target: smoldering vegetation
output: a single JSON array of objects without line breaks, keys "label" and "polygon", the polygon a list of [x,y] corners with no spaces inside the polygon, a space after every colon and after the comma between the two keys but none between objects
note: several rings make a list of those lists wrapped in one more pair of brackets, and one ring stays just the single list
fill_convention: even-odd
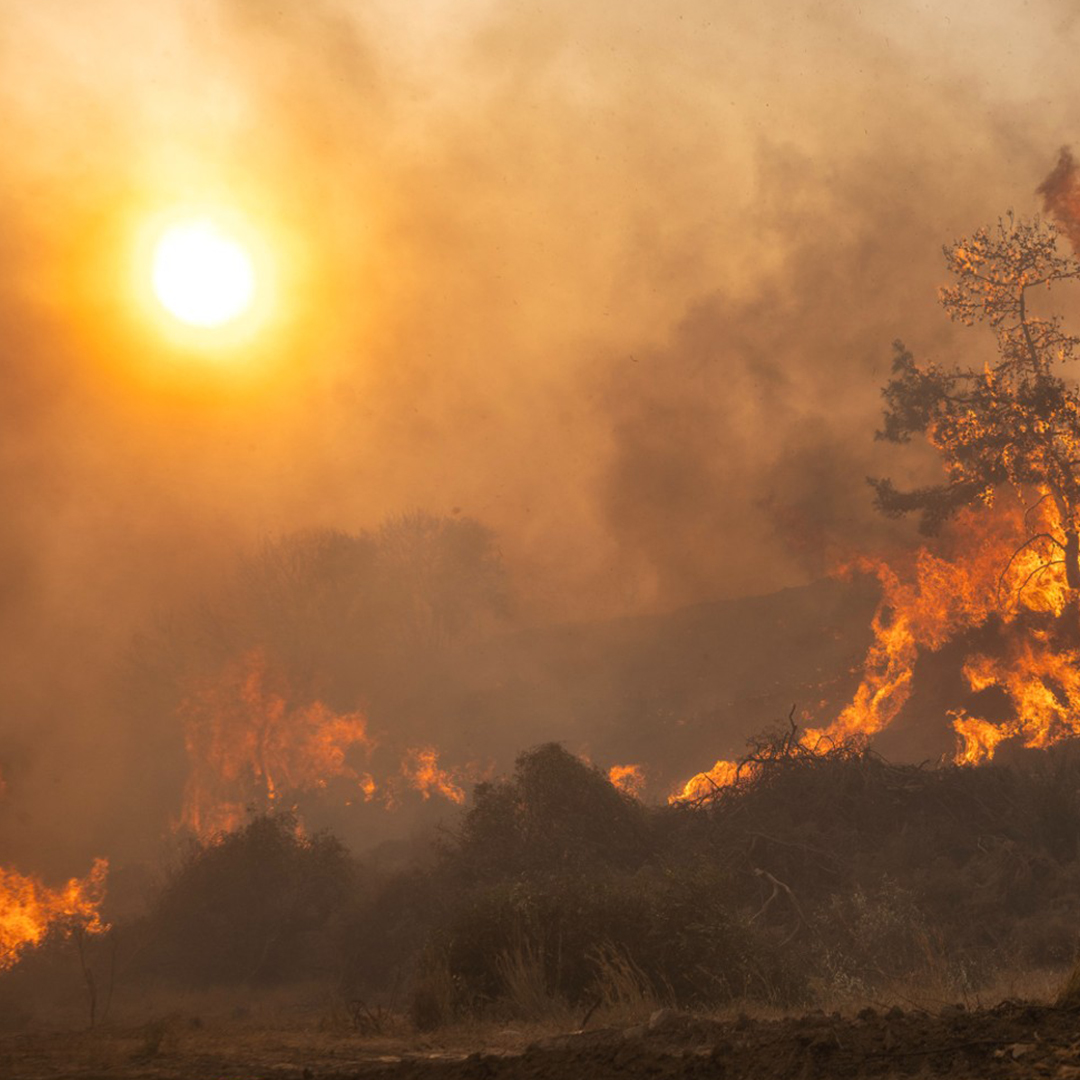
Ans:
[{"label": "smoldering vegetation", "polygon": [[154,883],[144,912],[115,918],[107,934],[67,939],[60,933],[0,979],[7,1023],[26,1023],[62,1003],[77,1012],[92,1001],[97,1021],[137,995],[225,988],[237,1000],[304,979],[362,1032],[407,1021],[420,1030],[477,1019],[599,1024],[642,1016],[660,1005],[712,1008],[842,1006],[897,998],[927,1005],[978,998],[1031,970],[1065,971],[1076,947],[1073,902],[1079,881],[1080,756],[1074,744],[1014,755],[981,768],[897,766],[854,744],[812,754],[780,726],[751,743],[739,781],[691,805],[649,806],[616,789],[601,772],[552,743],[522,753],[511,775],[479,785],[454,825],[406,853],[385,848],[357,857],[330,833],[302,834],[288,813],[255,817],[235,833],[188,846]]}]

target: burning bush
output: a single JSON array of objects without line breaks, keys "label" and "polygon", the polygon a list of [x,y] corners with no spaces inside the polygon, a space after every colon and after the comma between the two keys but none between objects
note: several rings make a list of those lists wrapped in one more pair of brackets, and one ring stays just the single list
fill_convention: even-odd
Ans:
[{"label": "burning bush", "polygon": [[104,896],[108,862],[98,858],[86,879],[72,879],[62,888],[49,888],[36,878],[21,874],[12,868],[0,866],[0,972],[14,966],[23,952],[40,944],[51,935],[70,936],[73,932],[100,933],[106,929],[99,916],[99,909]]},{"label": "burning bush", "polygon": [[475,520],[415,512],[386,520],[378,530],[352,535],[335,530],[302,531],[271,540],[239,559],[227,581],[139,638],[130,656],[126,689],[133,726],[161,733],[160,752],[148,754],[155,766],[185,758],[187,775],[151,775],[148,784],[184,789],[179,822],[205,840],[242,823],[246,806],[267,812],[331,790],[325,801],[344,806],[360,801],[398,807],[409,790],[455,802],[463,802],[462,774],[473,778],[485,769],[479,762],[458,768],[447,762],[446,748],[432,746],[433,727],[445,734],[440,694],[463,643],[501,623],[507,611],[505,576],[493,533]]}]

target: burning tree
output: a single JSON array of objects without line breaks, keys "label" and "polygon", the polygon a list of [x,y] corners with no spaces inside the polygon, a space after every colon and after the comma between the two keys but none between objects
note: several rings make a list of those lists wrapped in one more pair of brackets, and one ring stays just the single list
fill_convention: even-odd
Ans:
[{"label": "burning tree", "polygon": [[[947,711],[958,740],[956,760],[968,763],[986,762],[1006,738],[1037,748],[1080,733],[1080,392],[1063,374],[1063,365],[1077,357],[1080,337],[1066,332],[1061,317],[1035,308],[1038,293],[1080,278],[1080,260],[1064,251],[1063,236],[1080,240],[1080,188],[1072,158],[1065,155],[1041,191],[1064,226],[1007,218],[943,249],[955,282],[939,292],[948,315],[963,324],[987,323],[996,335],[996,357],[983,365],[920,363],[897,341],[892,377],[884,388],[884,426],[878,437],[900,444],[921,435],[938,452],[944,469],[943,482],[903,492],[888,479],[872,479],[878,509],[893,517],[917,511],[924,534],[944,534],[896,566],[876,557],[858,557],[847,567],[875,574],[883,588],[861,681],[850,704],[820,727],[808,726],[801,739],[812,749],[875,736],[893,721],[911,698],[918,659],[956,641],[965,647],[962,675],[971,696]],[[721,760],[673,794],[672,801],[693,801],[733,782],[739,775],[736,763]]]},{"label": "burning tree", "polygon": [[893,719],[910,695],[915,662],[921,650],[935,651],[958,635],[991,630],[966,657],[962,675],[975,696],[992,689],[1003,694],[1011,714],[992,721],[961,708],[950,710],[962,762],[986,761],[1005,738],[1020,738],[1027,747],[1041,747],[1080,731],[1080,393],[1060,372],[1076,356],[1080,338],[1065,331],[1061,317],[1033,310],[1034,294],[1080,277],[1080,261],[1062,251],[1059,228],[1042,221],[1018,221],[1011,216],[944,249],[955,283],[940,291],[941,302],[952,318],[966,325],[986,321],[997,335],[997,359],[981,367],[922,365],[898,342],[892,378],[885,387],[885,425],[878,437],[901,443],[921,434],[940,453],[945,482],[904,492],[887,480],[872,480],[878,508],[892,516],[919,511],[923,533],[936,534],[949,519],[956,519],[943,554],[919,551],[914,579],[903,580],[883,563],[871,567],[881,580],[884,594],[862,683],[853,702],[828,729],[828,734],[878,731]]},{"label": "burning tree", "polygon": [[[872,479],[878,508],[891,517],[919,511],[923,533],[934,534],[964,507],[992,506],[1001,488],[1011,488],[1027,503],[1026,535],[1012,558],[1031,547],[1043,556],[1020,586],[1021,590],[1052,566],[1063,566],[1068,595],[1075,604],[1080,575],[1080,393],[1059,374],[1061,366],[1075,357],[1080,338],[1065,331],[1060,316],[1039,314],[1032,310],[1033,293],[1080,277],[1080,261],[1059,251],[1057,227],[1043,221],[1016,221],[1011,214],[992,229],[983,229],[943,250],[956,283],[940,290],[940,300],[951,318],[967,325],[986,321],[997,335],[997,360],[982,367],[918,364],[901,342],[896,342],[892,377],[883,392],[886,403],[885,424],[878,437],[902,444],[919,434],[939,451],[946,475],[943,483],[900,492],[889,479]],[[1034,518],[1032,511],[1047,502],[1051,511]]]}]

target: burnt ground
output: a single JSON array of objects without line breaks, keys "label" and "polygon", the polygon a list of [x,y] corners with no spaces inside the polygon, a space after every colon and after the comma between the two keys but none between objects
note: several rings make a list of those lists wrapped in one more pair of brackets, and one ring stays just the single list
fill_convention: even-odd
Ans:
[{"label": "burnt ground", "polygon": [[884,1013],[867,1008],[854,1018],[818,1013],[776,1020],[741,1018],[721,1022],[666,1010],[644,1026],[551,1036],[514,1048],[435,1050],[414,1039],[411,1047],[356,1035],[265,1033],[229,1038],[176,1019],[137,1029],[61,1034],[25,1033],[0,1035],[0,1075],[9,1080],[263,1080],[540,1080],[544,1078],[742,1078],[947,1077],[953,1078],[1040,1077],[1080,1080],[1080,1012],[1008,1001],[995,1008],[967,1011],[958,1006],[935,1014],[893,1008]]}]

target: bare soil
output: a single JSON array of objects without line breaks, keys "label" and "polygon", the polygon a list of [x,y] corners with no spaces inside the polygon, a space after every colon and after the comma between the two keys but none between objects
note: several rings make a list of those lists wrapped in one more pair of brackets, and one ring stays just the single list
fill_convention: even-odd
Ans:
[{"label": "bare soil", "polygon": [[537,1080],[544,1078],[651,1078],[742,1078],[946,1077],[953,1078],[1040,1077],[1080,1080],[1080,1013],[1024,1002],[1006,1002],[994,1008],[968,1011],[959,1006],[938,1012],[864,1009],[856,1018],[821,1013],[771,1020],[742,1017],[724,1022],[666,1011],[647,1025],[547,1036],[528,1043],[520,1031],[490,1033],[482,1047],[439,1045],[435,1039],[366,1037],[353,1033],[215,1031],[179,1017],[131,1029],[76,1033],[26,1032],[0,1035],[0,1076],[8,1080],[347,1080]]}]

